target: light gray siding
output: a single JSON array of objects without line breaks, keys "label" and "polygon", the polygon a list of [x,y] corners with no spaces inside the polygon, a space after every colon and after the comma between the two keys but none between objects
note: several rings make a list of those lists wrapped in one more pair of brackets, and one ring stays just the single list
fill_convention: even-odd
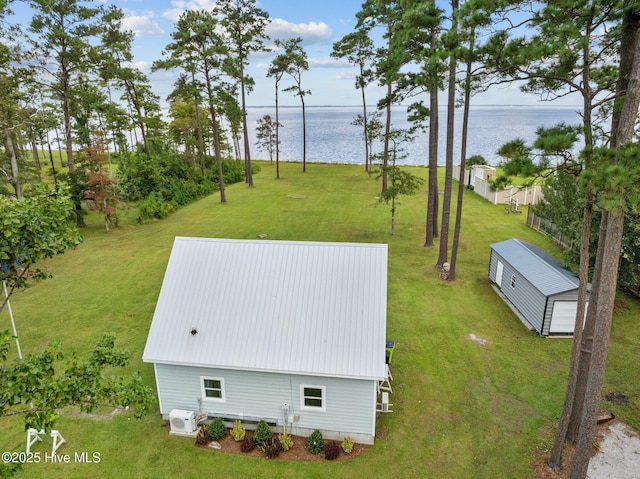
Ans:
[{"label": "light gray siding", "polygon": [[[317,428],[330,437],[340,438],[349,435],[363,442],[372,443],[375,435],[376,381],[262,372],[160,364],[156,364],[156,378],[162,414],[166,416],[173,409],[191,410],[213,416],[260,418],[277,421],[278,425],[282,425],[284,421],[282,406],[287,403],[290,407],[290,413],[295,419],[291,433],[304,435]],[[325,411],[311,411],[300,409],[300,384],[326,387]],[[225,401],[202,400],[201,385],[201,376],[224,379]]]},{"label": "light gray siding", "polygon": [[[547,300],[546,296],[534,287],[529,280],[513,267],[511,263],[501,256],[493,249],[491,253],[490,270],[489,276],[492,281],[496,283],[496,273],[498,260],[503,263],[503,275],[500,290],[504,295],[521,314],[526,321],[537,331],[541,333],[543,329],[543,320],[545,317],[545,309]],[[512,288],[512,277],[515,276],[515,286]]]}]

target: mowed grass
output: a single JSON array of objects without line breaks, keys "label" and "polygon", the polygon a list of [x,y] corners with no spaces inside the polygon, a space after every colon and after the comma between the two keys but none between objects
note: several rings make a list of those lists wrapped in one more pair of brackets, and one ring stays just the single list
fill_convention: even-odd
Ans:
[{"label": "mowed grass", "polygon": [[[337,462],[295,462],[251,458],[195,448],[193,440],[169,436],[157,411],[139,421],[130,412],[108,420],[63,415],[57,426],[68,442],[58,452],[72,455],[72,464],[28,464],[19,478],[154,478],[158,477],[371,478],[534,478],[531,464],[536,450],[550,448],[553,428],[561,410],[571,343],[565,339],[545,339],[526,329],[494,292],[488,279],[489,244],[513,237],[523,238],[559,255],[550,240],[526,226],[526,214],[512,215],[465,190],[462,232],[456,282],[443,283],[434,265],[439,251],[423,247],[427,192],[401,199],[396,214],[396,235],[390,236],[390,207],[376,203],[380,185],[358,166],[310,164],[305,174],[298,163],[282,164],[282,179],[275,180],[275,166],[264,163],[252,189],[241,183],[228,188],[228,204],[220,205],[218,195],[209,196],[171,215],[168,219],[145,225],[135,225],[133,211],[121,213],[122,225],[107,235],[98,216],[89,216],[83,245],[45,264],[54,277],[12,297],[12,303],[24,353],[35,352],[57,338],[69,354],[86,352],[105,331],[115,333],[119,344],[131,350],[132,363],[128,371],[140,370],[146,382],[155,388],[153,367],[140,361],[174,236],[195,236],[257,239],[263,233],[268,239],[389,243],[387,338],[397,341],[393,361],[393,413],[379,416],[376,443],[358,458]],[[616,407],[616,415],[637,428],[640,424],[640,386],[637,373],[640,356],[639,305],[621,294],[614,319],[606,390],[618,390],[632,397],[632,405]],[[20,417],[0,419],[0,450],[24,450],[26,434]],[[100,464],[73,463],[74,452],[100,452]],[[470,332],[488,341],[483,347],[465,338]],[[43,453],[50,450],[51,438],[33,447]],[[8,314],[0,314],[0,328],[8,327]],[[412,168],[413,172],[426,178],[426,168]]]}]

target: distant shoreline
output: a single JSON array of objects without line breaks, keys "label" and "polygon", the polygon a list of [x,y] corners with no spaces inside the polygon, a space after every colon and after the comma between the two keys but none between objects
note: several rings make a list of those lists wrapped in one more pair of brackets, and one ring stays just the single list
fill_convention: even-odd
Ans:
[{"label": "distant shoreline", "polygon": [[[511,108],[530,108],[553,109],[581,109],[582,105],[563,105],[541,104],[530,105],[524,104],[505,105],[495,104],[473,104],[469,107],[472,109],[477,108],[502,108],[506,109]],[[305,105],[305,108],[362,108],[362,105]],[[273,104],[269,105],[248,105],[247,108],[260,109],[274,109],[276,105]],[[301,109],[301,105],[280,105],[279,109]],[[405,108],[409,105],[394,105],[393,109],[401,108]],[[374,105],[367,105],[367,109],[376,109],[378,105],[372,104]],[[446,106],[441,105],[438,110],[446,110]],[[462,110],[462,107],[456,107],[456,110]]]}]

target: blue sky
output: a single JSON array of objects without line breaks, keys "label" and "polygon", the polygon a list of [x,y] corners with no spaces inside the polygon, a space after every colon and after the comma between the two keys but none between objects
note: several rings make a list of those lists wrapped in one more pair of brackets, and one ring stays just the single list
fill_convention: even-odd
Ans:
[{"label": "blue sky", "polygon": [[[267,12],[272,20],[266,31],[272,40],[302,37],[311,69],[303,74],[301,87],[312,92],[306,99],[307,105],[360,105],[361,97],[354,85],[356,69],[343,60],[330,58],[333,43],[354,29],[356,20],[355,16],[361,5],[361,0],[258,0],[258,7]],[[136,34],[134,45],[135,64],[151,79],[154,92],[159,95],[163,103],[179,73],[162,71],[151,73],[150,68],[153,61],[162,58],[162,50],[169,42],[174,23],[185,9],[209,9],[215,4],[215,0],[104,0],[105,5],[114,4],[125,12],[124,27]],[[274,101],[274,80],[266,77],[266,71],[275,53],[263,54],[251,56],[251,64],[248,72],[255,80],[255,87],[246,100],[249,106],[273,105]],[[474,98],[474,104],[481,105],[494,104],[509,105],[538,103],[538,98],[534,95],[520,93],[516,85],[493,88],[488,92]],[[367,103],[374,104],[385,95],[382,88],[372,84],[367,90]],[[12,7],[16,14],[14,20],[26,25],[31,17],[20,2]],[[289,93],[281,93],[280,104],[296,106],[300,104],[298,98]],[[565,99],[564,104],[576,103],[574,99]]]}]

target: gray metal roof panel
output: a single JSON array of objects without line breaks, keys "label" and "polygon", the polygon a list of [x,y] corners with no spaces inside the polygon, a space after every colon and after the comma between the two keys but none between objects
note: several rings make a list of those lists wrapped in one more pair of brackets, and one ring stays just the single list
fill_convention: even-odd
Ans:
[{"label": "gray metal roof panel", "polygon": [[387,245],[371,244],[210,239],[177,237],[174,242],[143,356],[143,361],[328,376],[382,379],[385,374],[387,267]]},{"label": "gray metal roof panel", "polygon": [[518,239],[511,239],[492,244],[491,248],[506,260],[540,291],[546,296],[557,294],[577,289],[579,284],[577,276],[562,266],[557,260],[540,248]]}]

